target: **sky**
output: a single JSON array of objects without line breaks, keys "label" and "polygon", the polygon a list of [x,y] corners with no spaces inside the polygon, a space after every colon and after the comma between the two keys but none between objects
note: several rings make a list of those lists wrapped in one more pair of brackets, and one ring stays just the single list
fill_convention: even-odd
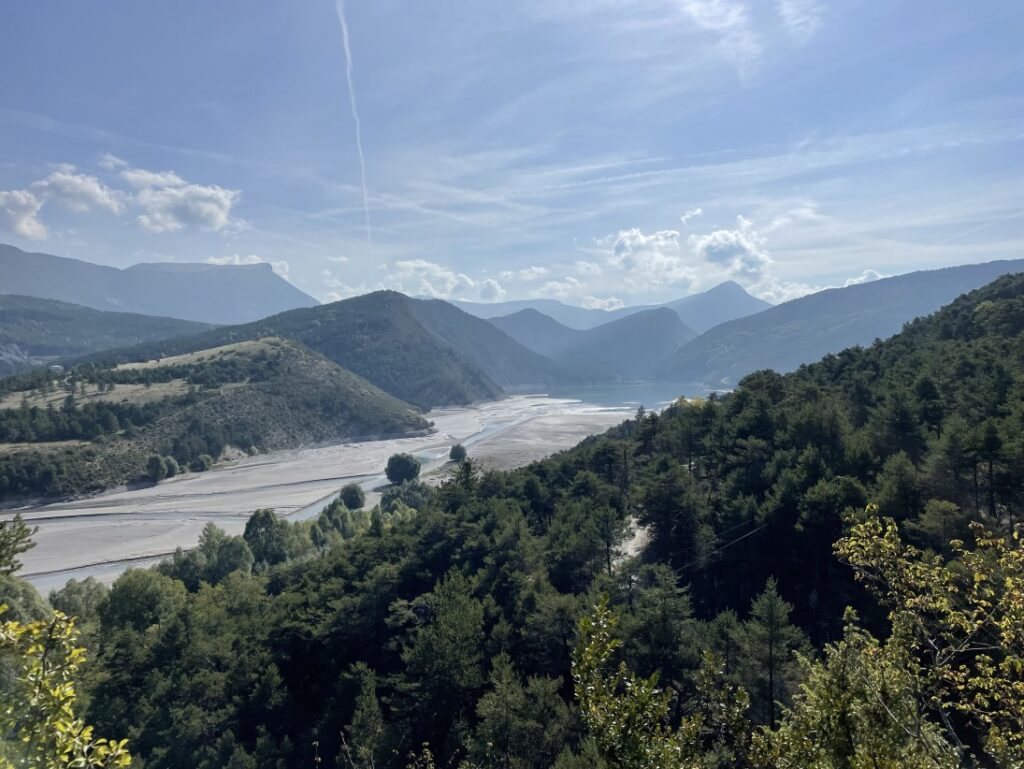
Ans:
[{"label": "sky", "polygon": [[1024,5],[1018,0],[884,0],[514,0],[500,3],[477,0],[217,0],[66,2],[35,0],[0,7],[0,243],[121,267],[141,262],[271,263],[279,274],[319,300],[330,301],[385,287],[413,294],[478,301],[548,297],[591,308],[668,301],[731,279],[773,303],[817,290],[920,269],[1024,256]]}]

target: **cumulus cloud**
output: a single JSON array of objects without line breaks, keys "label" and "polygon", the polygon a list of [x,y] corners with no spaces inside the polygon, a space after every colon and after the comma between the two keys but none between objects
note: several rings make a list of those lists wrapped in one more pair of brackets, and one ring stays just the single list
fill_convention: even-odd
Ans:
[{"label": "cumulus cloud", "polygon": [[533,293],[537,296],[564,298],[577,295],[584,285],[576,278],[569,276],[557,281],[548,281]]},{"label": "cumulus cloud", "polygon": [[883,274],[871,268],[866,268],[860,275],[847,279],[844,284],[844,287],[847,287],[875,281],[884,278],[890,277],[889,275]]},{"label": "cumulus cloud", "polygon": [[4,229],[26,238],[34,240],[44,240],[47,236],[47,229],[38,216],[43,203],[32,192],[25,190],[12,190],[10,191],[0,191],[0,225]]},{"label": "cumulus cloud", "polygon": [[488,278],[481,282],[479,294],[481,299],[486,302],[495,302],[500,301],[506,296],[506,291],[497,280]]},{"label": "cumulus cloud", "polygon": [[63,164],[47,177],[32,184],[31,189],[43,199],[56,201],[72,211],[81,213],[96,208],[102,208],[116,214],[121,212],[124,206],[124,194],[103,184],[97,177],[77,172],[73,165]]},{"label": "cumulus cloud", "polygon": [[236,266],[266,263],[270,264],[275,273],[288,280],[290,273],[290,263],[286,260],[269,261],[258,255],[252,254],[247,255],[233,254],[222,256],[212,256],[207,258],[206,262],[210,264]]},{"label": "cumulus cloud", "polygon": [[776,10],[783,25],[793,38],[802,43],[813,37],[821,26],[823,10],[820,0],[776,0]]},{"label": "cumulus cloud", "polygon": [[507,270],[500,273],[501,278],[507,280],[517,280],[527,282],[537,280],[548,275],[549,271],[546,267],[540,266],[531,266],[519,270],[511,271]]},{"label": "cumulus cloud", "polygon": [[[402,292],[429,296],[441,299],[472,296],[481,289],[478,283],[468,276],[436,263],[421,259],[395,261],[391,279]],[[493,285],[489,290],[494,291]]]},{"label": "cumulus cloud", "polygon": [[613,310],[621,308],[625,306],[624,301],[616,296],[601,298],[590,296],[585,296],[582,301],[583,307],[590,309]]},{"label": "cumulus cloud", "polygon": [[689,286],[695,277],[695,272],[682,251],[679,232],[675,230],[662,230],[647,234],[636,228],[631,228],[599,240],[597,244],[611,249],[607,261],[609,265],[624,272],[627,282],[633,287],[660,289],[669,286]]},{"label": "cumulus cloud", "polygon": [[241,192],[216,186],[189,183],[172,171],[152,171],[132,167],[121,159],[107,153],[99,159],[99,166],[117,172],[117,176],[132,189],[127,190],[111,187],[95,176],[81,172],[71,164],[61,164],[50,174],[22,190],[0,191],[2,210],[0,222],[5,229],[28,238],[41,239],[46,238],[47,230],[39,214],[44,205],[56,203],[73,212],[82,213],[99,208],[118,215],[131,207],[141,212],[135,217],[139,225],[153,232],[176,232],[192,227],[215,232],[235,231],[247,225],[244,221],[232,217],[232,209],[240,197]]},{"label": "cumulus cloud", "polygon": [[158,233],[175,232],[191,227],[217,232],[242,227],[242,222],[231,218],[231,210],[240,197],[239,191],[226,189],[216,185],[201,185],[189,183],[172,171],[155,172],[136,168],[126,168],[121,171],[121,177],[137,190],[134,201],[144,212],[137,217],[137,222],[145,229]]},{"label": "cumulus cloud", "polygon": [[763,278],[767,274],[772,262],[766,248],[765,238],[758,234],[750,221],[738,215],[736,229],[729,230],[723,229],[704,235],[691,235],[688,239],[688,244],[696,256],[710,263],[724,268],[730,275],[747,277],[753,279]]},{"label": "cumulus cloud", "polygon": [[187,184],[182,178],[172,171],[154,171],[131,167],[121,170],[120,175],[129,185],[137,189],[144,189],[148,187],[158,187],[181,186]]}]

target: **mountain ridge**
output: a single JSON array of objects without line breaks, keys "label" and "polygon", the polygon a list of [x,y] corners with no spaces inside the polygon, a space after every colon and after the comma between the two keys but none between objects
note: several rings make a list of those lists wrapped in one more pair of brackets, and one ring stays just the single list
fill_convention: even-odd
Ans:
[{"label": "mountain ridge", "polygon": [[141,263],[122,269],[40,252],[27,252],[10,245],[0,244],[0,284],[4,292],[77,304],[97,310],[135,313],[222,325],[251,321],[286,310],[315,305],[319,303],[275,273],[269,264],[221,265],[198,263]]}]

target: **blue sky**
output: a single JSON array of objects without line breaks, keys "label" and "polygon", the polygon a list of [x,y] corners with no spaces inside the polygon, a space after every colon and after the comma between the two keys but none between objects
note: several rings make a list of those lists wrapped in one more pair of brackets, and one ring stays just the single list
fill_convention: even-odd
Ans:
[{"label": "blue sky", "polygon": [[[549,296],[592,307],[669,300],[732,278],[773,302],[819,288],[930,267],[1024,256],[1024,7],[1018,0],[885,2],[805,0],[432,0],[304,0],[248,0],[76,3],[39,1],[3,4],[0,24],[0,242],[117,266],[144,261],[268,262],[309,294],[328,301],[381,287],[474,301]],[[364,191],[340,19],[347,21],[353,85],[365,167]]]}]

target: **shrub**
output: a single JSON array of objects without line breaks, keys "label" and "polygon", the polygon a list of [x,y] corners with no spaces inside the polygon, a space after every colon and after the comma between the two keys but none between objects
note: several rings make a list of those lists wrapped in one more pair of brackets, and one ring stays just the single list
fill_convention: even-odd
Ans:
[{"label": "shrub", "polygon": [[420,470],[420,462],[417,458],[405,453],[400,453],[391,456],[388,461],[386,469],[386,476],[391,483],[398,485],[408,481],[414,480],[418,477]]},{"label": "shrub", "polygon": [[213,464],[213,458],[208,454],[201,454],[190,463],[190,469],[195,472],[203,472],[209,470]]},{"label": "shrub", "polygon": [[362,508],[365,503],[365,495],[363,490],[358,484],[350,483],[341,488],[340,495],[340,499],[348,510],[356,510]]},{"label": "shrub", "polygon": [[163,457],[155,454],[148,457],[146,465],[146,471],[148,478],[154,482],[158,482],[166,477],[166,466]]},{"label": "shrub", "polygon": [[466,461],[468,454],[466,448],[460,443],[459,443],[452,446],[449,453],[450,460],[457,463],[461,463]]},{"label": "shrub", "polygon": [[165,477],[170,478],[175,476],[181,471],[178,463],[174,457],[168,456],[163,459],[164,465]]}]

